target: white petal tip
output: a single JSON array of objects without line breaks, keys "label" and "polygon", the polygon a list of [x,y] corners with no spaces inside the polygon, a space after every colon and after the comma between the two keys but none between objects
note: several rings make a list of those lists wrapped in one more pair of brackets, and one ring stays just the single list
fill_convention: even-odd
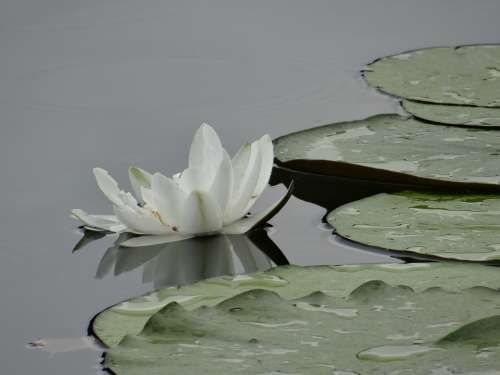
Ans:
[{"label": "white petal tip", "polygon": [[70,212],[70,216],[75,219],[77,220],[81,220],[80,217],[89,215],[84,211],[80,209],[72,209]]},{"label": "white petal tip", "polygon": [[81,222],[86,229],[94,231],[122,232],[126,229],[124,225],[114,216],[110,215],[92,215],[80,209],[72,209],[71,212],[71,217]]},{"label": "white petal tip", "polygon": [[262,136],[261,139],[262,140],[270,142],[272,142],[272,140],[269,134],[266,134]]},{"label": "white petal tip", "polygon": [[203,122],[200,127],[200,129],[209,129],[213,130],[213,127],[207,123]]},{"label": "white petal tip", "polygon": [[107,170],[104,169],[99,167],[95,167],[94,169],[93,167],[93,171],[94,175],[103,174],[109,174]]}]

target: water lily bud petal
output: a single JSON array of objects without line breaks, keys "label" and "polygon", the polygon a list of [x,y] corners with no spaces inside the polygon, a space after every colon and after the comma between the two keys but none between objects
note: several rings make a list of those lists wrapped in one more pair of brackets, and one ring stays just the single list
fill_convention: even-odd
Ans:
[{"label": "water lily bud petal", "polygon": [[199,191],[193,191],[187,198],[184,205],[182,222],[181,223],[180,230],[182,233],[205,234],[216,232],[222,229],[223,221],[222,213],[218,204],[208,193]]},{"label": "water lily bud petal", "polygon": [[129,167],[129,179],[133,190],[137,198],[140,199],[141,197],[141,187],[150,188],[151,184],[152,175],[146,171],[140,168],[133,166]]}]

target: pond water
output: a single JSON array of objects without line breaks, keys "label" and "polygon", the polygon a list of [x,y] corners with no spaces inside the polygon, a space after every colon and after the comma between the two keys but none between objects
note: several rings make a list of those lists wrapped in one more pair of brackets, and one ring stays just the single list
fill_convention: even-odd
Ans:
[{"label": "pond water", "polygon": [[[498,42],[500,3],[496,0],[461,0],[400,2],[395,0],[303,1],[234,1],[88,0],[4,0],[0,5],[0,93],[2,178],[0,261],[1,312],[0,363],[2,374],[72,375],[100,373],[100,351],[88,350],[60,353],[29,349],[26,343],[41,338],[70,338],[63,347],[87,345],[78,338],[86,335],[89,319],[107,306],[167,283],[187,281],[212,273],[243,270],[242,259],[230,266],[205,266],[202,250],[192,250],[192,256],[178,256],[176,265],[199,264],[200,273],[157,281],[141,260],[127,258],[117,277],[112,270],[95,276],[103,255],[115,239],[105,238],[95,241],[73,254],[71,250],[81,236],[68,210],[79,207],[93,213],[106,213],[111,208],[96,187],[90,170],[96,165],[109,169],[118,180],[125,182],[129,163],[172,174],[186,166],[188,145],[196,128],[205,121],[213,125],[232,153],[243,142],[268,133],[273,137],[324,123],[362,118],[373,114],[400,111],[396,100],[368,88],[357,73],[363,65],[380,56],[427,46]],[[273,221],[269,236],[289,262],[302,265],[388,262],[394,259],[372,252],[356,249],[336,240],[321,220],[326,210],[294,197]],[[264,194],[260,207],[273,200],[283,187],[276,186]],[[266,258],[251,267],[266,267]],[[172,266],[168,256],[164,264]]]}]

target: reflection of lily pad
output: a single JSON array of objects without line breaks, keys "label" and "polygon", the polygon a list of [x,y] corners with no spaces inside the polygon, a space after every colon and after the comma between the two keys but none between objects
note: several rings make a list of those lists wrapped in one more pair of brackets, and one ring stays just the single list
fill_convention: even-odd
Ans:
[{"label": "reflection of lily pad", "polygon": [[371,280],[381,280],[392,285],[404,284],[419,292],[434,286],[440,286],[449,291],[455,291],[476,286],[500,288],[499,269],[476,265],[452,265],[433,263],[417,263],[415,264],[395,264],[379,265],[300,267],[294,266],[277,267],[267,272],[235,277],[226,276],[205,280],[178,288],[173,287],[161,289],[149,294],[114,306],[100,313],[93,321],[93,332],[109,347],[115,346],[126,334],[138,334],[151,316],[170,303],[176,301],[189,310],[194,309],[202,305],[214,305],[237,294],[256,288],[274,291],[284,298],[289,299],[298,298],[318,290],[335,297],[345,297],[362,284]]},{"label": "reflection of lily pad", "polygon": [[500,260],[500,195],[446,195],[405,192],[391,194],[381,194],[345,205],[333,211],[328,215],[327,220],[340,236],[368,245],[408,253],[415,253],[453,259],[479,261]]},{"label": "reflection of lily pad", "polygon": [[[500,296],[496,290],[476,287],[453,292],[444,289],[474,284],[473,279],[480,285],[488,284],[492,275],[497,275],[497,270],[484,266],[415,264],[415,265],[348,267],[287,267],[276,272],[288,274],[288,283],[274,290],[256,289],[244,291],[237,288],[208,307],[195,307],[171,303],[155,313],[147,322],[141,333],[128,335],[106,354],[105,365],[118,375],[183,374],[367,374],[390,373],[397,370],[411,369],[413,374],[444,373],[462,373],[472,371],[500,371],[500,346],[485,348],[465,334],[462,346],[458,337],[453,340],[455,345],[444,345],[443,337],[447,337],[461,327],[480,322],[497,314]],[[294,297],[294,289],[322,290],[291,300],[282,296]],[[216,281],[213,285],[214,296],[221,292]],[[417,286],[414,291],[408,284]],[[403,279],[405,286],[398,285]]]},{"label": "reflection of lily pad", "polygon": [[426,120],[444,124],[489,127],[500,127],[500,108],[492,108],[454,105],[436,104],[432,104],[408,100],[403,100],[403,106],[406,111],[419,118]]},{"label": "reflection of lily pad", "polygon": [[413,119],[406,119],[397,115],[379,115],[363,120],[333,124],[305,130],[275,139],[275,154],[279,164],[292,169],[337,176],[356,177],[381,181],[423,185],[437,187],[486,189],[498,191],[500,182],[499,156],[500,152],[500,130],[490,130],[432,125]]},{"label": "reflection of lily pad", "polygon": [[368,65],[364,70],[364,76],[369,84],[391,94],[410,99],[428,102],[491,107],[500,107],[500,45],[476,45],[456,48],[444,47],[423,49],[382,58]]}]

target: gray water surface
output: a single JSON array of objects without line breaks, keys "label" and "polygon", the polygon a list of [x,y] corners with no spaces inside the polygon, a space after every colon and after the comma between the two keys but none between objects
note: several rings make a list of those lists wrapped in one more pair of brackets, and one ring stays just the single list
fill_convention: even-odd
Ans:
[{"label": "gray water surface", "polygon": [[[105,167],[125,186],[129,163],[171,174],[183,169],[187,162],[187,149],[194,131],[204,120],[216,128],[228,149],[234,152],[242,143],[268,133],[273,137],[314,125],[361,118],[378,113],[398,111],[398,102],[367,87],[358,74],[360,67],[377,57],[426,46],[500,42],[499,0],[387,0],[303,1],[281,0],[242,1],[90,0],[1,0],[0,5],[0,147],[2,199],[0,203],[0,373],[25,375],[100,374],[100,351],[85,350],[54,354],[25,347],[28,342],[38,338],[77,338],[85,335],[90,317],[113,303],[151,290],[154,286],[139,267],[115,276],[107,273],[101,280],[93,277],[112,238],[98,240],[73,255],[71,249],[81,236],[68,210],[79,207],[93,213],[106,213],[112,208],[96,188],[90,169],[96,166]],[[320,222],[325,210],[294,198],[272,222],[271,237],[291,262],[301,264],[383,262],[391,258],[368,252],[351,250],[333,240],[330,231]],[[273,187],[263,198],[262,207],[280,193]]]}]

